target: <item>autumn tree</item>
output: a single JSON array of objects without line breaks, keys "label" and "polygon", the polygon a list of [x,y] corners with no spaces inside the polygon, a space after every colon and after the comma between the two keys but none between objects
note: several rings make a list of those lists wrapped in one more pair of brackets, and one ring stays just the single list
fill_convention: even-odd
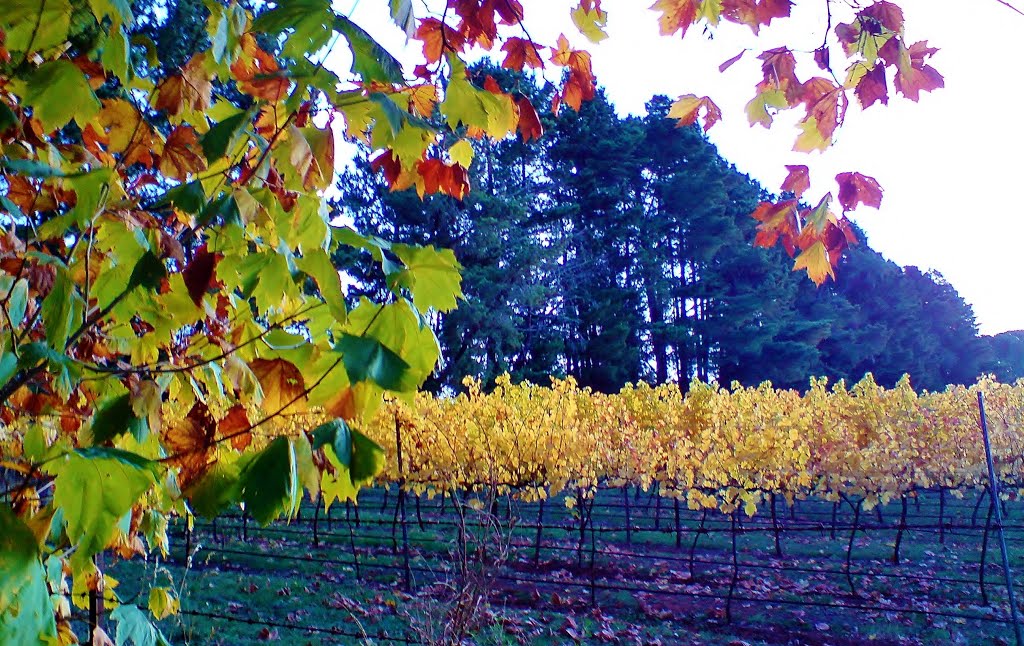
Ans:
[{"label": "autumn tree", "polygon": [[[161,62],[153,41],[137,31],[130,3],[110,0],[8,0],[0,14],[0,436],[3,474],[0,537],[0,643],[71,642],[70,605],[105,586],[93,557],[107,549],[123,558],[168,550],[167,524],[173,516],[210,515],[240,504],[260,523],[295,513],[304,491],[321,492],[326,501],[348,498],[382,466],[381,450],[348,426],[373,410],[386,391],[402,397],[415,391],[434,368],[439,349],[427,317],[455,307],[461,294],[458,264],[452,252],[385,240],[332,222],[323,194],[334,178],[335,134],[363,141],[379,152],[373,162],[390,186],[463,198],[470,192],[465,140],[539,137],[542,128],[530,98],[486,80],[481,88],[467,78],[464,57],[475,48],[493,51],[507,68],[564,70],[555,108],[578,110],[595,92],[589,55],[564,36],[552,43],[533,42],[519,0],[451,0],[438,12],[416,17],[411,0],[389,1],[396,27],[422,44],[423,64],[405,67],[348,15],[334,11],[326,0],[290,0],[254,16],[240,3],[206,2],[205,37]],[[941,85],[941,76],[927,64],[934,48],[904,39],[904,16],[896,5],[883,1],[837,13],[825,47],[798,64],[797,54],[783,47],[761,53],[764,73],[748,110],[752,120],[769,126],[775,110],[803,110],[798,150],[827,149],[852,97],[867,108],[888,101],[891,88],[911,99]],[[882,193],[874,180],[854,172],[840,175],[837,199],[810,200],[803,170],[795,168],[787,187],[818,206],[806,209],[793,200],[759,207],[763,244],[782,243],[817,282],[824,279],[851,237],[843,213],[861,203],[877,205]],[[790,0],[658,0],[653,9],[665,35],[735,23],[757,30],[791,14]],[[388,289],[384,299],[346,307],[340,275],[330,259],[341,245],[362,251],[378,263]],[[150,589],[148,613],[133,604],[120,605],[113,619],[158,640],[149,619],[174,608],[169,588]],[[719,110],[708,97],[683,96],[673,104],[669,117],[713,125]],[[599,40],[608,17],[597,0],[582,0],[571,13],[584,35]],[[351,70],[334,70],[324,63],[336,47],[351,52]],[[837,74],[807,75],[814,63]]]}]

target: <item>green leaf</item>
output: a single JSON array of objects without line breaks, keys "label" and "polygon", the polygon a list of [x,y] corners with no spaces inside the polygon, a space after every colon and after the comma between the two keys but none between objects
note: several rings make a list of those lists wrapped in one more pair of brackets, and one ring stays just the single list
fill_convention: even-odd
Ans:
[{"label": "green leaf", "polygon": [[412,0],[389,0],[391,17],[395,24],[404,31],[407,37],[413,37],[416,27]]},{"label": "green leaf", "polygon": [[420,384],[433,370],[439,356],[439,344],[433,332],[416,310],[406,299],[382,306],[363,299],[358,306],[350,312],[347,332],[356,332],[376,339],[403,359],[411,368],[411,380]]},{"label": "green leaf", "polygon": [[69,213],[71,220],[80,227],[93,221],[99,211],[104,207],[110,188],[110,184],[114,177],[113,170],[106,168],[101,168],[94,171],[70,177],[67,181],[76,192],[76,203],[74,207]]},{"label": "green leaf", "polygon": [[329,0],[291,0],[285,3],[279,3],[277,8],[261,14],[253,24],[253,31],[275,34],[291,29],[281,52],[289,58],[302,59],[307,55],[315,53],[327,44],[333,33],[331,27],[334,17]]},{"label": "green leaf", "polygon": [[100,406],[97,411],[92,421],[92,436],[94,445],[102,444],[119,436],[126,432],[131,432],[132,436],[140,442],[144,441],[148,433],[148,423],[146,419],[137,417],[132,408],[130,395],[124,394]]},{"label": "green leaf", "polygon": [[14,375],[17,370],[18,360],[17,356],[10,352],[5,352],[0,357],[0,387],[4,386]]},{"label": "green leaf", "polygon": [[9,293],[8,297],[7,309],[10,319],[10,324],[16,327],[20,325],[24,319],[26,313],[28,302],[28,282],[24,277],[15,282]]},{"label": "green leaf", "polygon": [[72,329],[72,320],[74,285],[65,269],[57,268],[53,287],[42,303],[42,316],[47,343],[54,349],[60,352],[64,351],[66,345]]},{"label": "green leaf", "polygon": [[154,207],[154,209],[170,204],[182,211],[189,214],[199,213],[207,204],[207,199],[201,181],[195,180],[177,186],[168,190]]},{"label": "green leaf", "polygon": [[17,517],[3,503],[0,507],[0,644],[38,644],[56,638],[56,627],[46,583],[46,574],[39,557],[38,543],[31,529]]},{"label": "green leaf", "polygon": [[151,251],[146,251],[136,263],[129,279],[127,288],[129,291],[140,286],[150,290],[155,290],[159,288],[163,278],[167,277],[167,270],[162,261]]},{"label": "green leaf", "polygon": [[334,24],[335,29],[345,36],[349,43],[353,58],[352,72],[361,76],[364,82],[404,83],[401,64],[364,30],[345,16],[336,16]]},{"label": "green leaf", "polygon": [[46,50],[62,43],[67,39],[72,11],[71,3],[67,0],[9,0],[4,2],[3,10],[0,14],[0,26],[6,33],[7,38],[6,45],[7,49],[17,52],[36,51]]},{"label": "green leaf", "polygon": [[62,127],[74,118],[80,125],[86,123],[97,114],[101,107],[100,103],[90,86],[83,72],[71,62],[64,60],[57,60],[42,64],[28,79],[28,86],[23,97],[26,104],[33,107],[33,116],[42,123],[44,130],[48,132]]},{"label": "green leaf", "polygon": [[55,506],[63,510],[68,537],[77,548],[71,558],[73,570],[80,571],[87,566],[92,556],[103,550],[113,537],[118,520],[129,512],[136,501],[157,482],[156,464],[133,453],[111,448],[75,449],[64,461],[47,464],[47,470],[56,474],[53,499]]},{"label": "green leaf", "polygon": [[317,249],[305,253],[301,258],[296,259],[296,264],[299,270],[305,273],[316,281],[321,294],[331,313],[339,323],[344,323],[347,317],[347,312],[339,273],[326,252],[321,249]]},{"label": "green leaf", "polygon": [[17,115],[4,103],[0,103],[0,131],[3,131],[13,126],[17,125],[19,121]]},{"label": "green leaf", "polygon": [[246,465],[241,474],[242,488],[242,499],[248,512],[262,525],[267,525],[283,513],[289,518],[293,517],[298,510],[302,491],[300,487],[295,449],[291,441],[284,437],[278,437],[259,453]]},{"label": "green leaf", "polygon": [[122,27],[117,27],[106,33],[103,42],[100,61],[104,68],[111,72],[124,82],[131,78],[129,63],[129,38]]},{"label": "green leaf", "polygon": [[41,178],[62,177],[66,174],[60,169],[52,167],[42,162],[30,159],[16,159],[5,157],[0,160],[0,166],[7,170],[26,177]]},{"label": "green leaf", "polygon": [[198,217],[196,222],[200,226],[206,226],[212,223],[223,224],[242,224],[242,220],[240,212],[233,196],[225,193],[216,199],[209,202]]},{"label": "green leaf", "polygon": [[46,361],[49,372],[55,375],[55,385],[60,395],[66,400],[70,394],[71,390],[76,386],[81,377],[81,365],[72,358],[40,342],[35,342],[20,346],[21,357],[18,364],[20,369],[32,368],[36,366],[42,361]]},{"label": "green leaf", "polygon": [[343,353],[343,362],[351,382],[372,381],[384,389],[399,392],[410,392],[415,390],[419,385],[411,371],[409,364],[375,338],[344,334],[334,348]]},{"label": "green leaf", "polygon": [[245,128],[250,122],[255,111],[255,107],[243,112],[230,116],[215,124],[210,129],[201,139],[203,151],[208,163],[213,164],[227,155],[228,151],[232,149]]},{"label": "green leaf", "polygon": [[219,461],[185,491],[193,511],[198,515],[211,518],[220,514],[230,507],[241,501],[242,487],[239,464]]},{"label": "green leaf", "polygon": [[131,24],[135,21],[131,10],[130,3],[126,0],[89,0],[89,4],[95,17],[100,21],[106,17],[110,17],[112,22],[115,26],[119,26],[123,24]]},{"label": "green leaf", "polygon": [[396,282],[411,291],[416,308],[425,314],[430,307],[445,313],[456,308],[458,299],[462,298],[460,266],[453,252],[448,249],[437,250],[432,245],[424,247],[401,244],[395,244],[391,248],[407,268],[396,277]]},{"label": "green leaf", "polygon": [[334,500],[354,500],[359,488],[368,484],[382,471],[385,465],[385,454],[382,448],[362,433],[350,428],[344,420],[336,419],[322,425],[313,431],[313,450],[324,449],[325,454],[338,473],[328,478],[324,478],[322,484],[325,503],[329,507]]},{"label": "green leaf", "polygon": [[162,634],[150,621],[148,615],[135,605],[125,604],[117,607],[110,615],[111,619],[117,622],[115,634],[115,646],[122,646],[130,643],[136,646],[164,646],[168,644],[167,640]]}]

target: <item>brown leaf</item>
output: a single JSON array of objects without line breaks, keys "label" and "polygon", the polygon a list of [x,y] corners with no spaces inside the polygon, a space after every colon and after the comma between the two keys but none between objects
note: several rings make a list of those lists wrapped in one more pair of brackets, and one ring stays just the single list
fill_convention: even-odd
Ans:
[{"label": "brown leaf", "polygon": [[855,92],[861,104],[862,108],[867,108],[877,102],[887,105],[888,101],[888,91],[885,70],[880,64],[866,73],[857,84],[855,88]]},{"label": "brown leaf", "polygon": [[191,126],[182,124],[172,130],[166,141],[159,165],[160,171],[169,177],[183,181],[187,181],[188,176],[206,169],[206,164],[196,132]]},{"label": "brown leaf", "polygon": [[786,168],[789,172],[781,186],[781,190],[791,192],[798,197],[802,195],[810,186],[809,173],[808,167],[804,165],[787,165]]},{"label": "brown leaf", "polygon": [[883,191],[876,179],[857,172],[845,172],[837,175],[836,180],[840,188],[838,195],[838,199],[843,208],[844,212],[855,209],[857,205],[862,204],[876,208],[880,208]]},{"label": "brown leaf", "polygon": [[539,47],[532,41],[517,37],[511,37],[506,39],[500,51],[506,52],[506,57],[502,64],[502,67],[519,71],[526,67],[538,69],[543,68],[543,62],[539,55]]},{"label": "brown leaf", "polygon": [[223,254],[209,252],[205,243],[197,251],[195,255],[182,272],[183,278],[190,297],[197,307],[201,306],[203,296],[217,283],[216,276],[216,266]]},{"label": "brown leaf", "polygon": [[252,427],[244,406],[237,404],[229,410],[227,414],[218,424],[218,433],[221,438],[230,437],[230,442],[233,448],[241,452],[250,445],[252,440],[252,433],[247,431]]},{"label": "brown leaf", "polygon": [[268,414],[280,412],[287,413],[300,413],[305,411],[307,406],[304,380],[300,371],[295,365],[285,359],[255,359],[248,364],[259,381],[264,394],[263,407]]},{"label": "brown leaf", "polygon": [[210,449],[213,447],[216,428],[215,422],[207,406],[202,402],[196,402],[185,418],[165,426],[162,443],[174,459],[172,463],[180,467],[178,482],[181,489],[186,489],[190,483],[203,473],[208,465]]}]

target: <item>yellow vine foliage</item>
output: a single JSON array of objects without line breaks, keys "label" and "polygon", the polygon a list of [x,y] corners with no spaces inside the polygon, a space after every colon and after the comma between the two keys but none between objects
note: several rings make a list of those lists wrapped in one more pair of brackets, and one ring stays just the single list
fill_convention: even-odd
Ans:
[{"label": "yellow vine foliage", "polygon": [[[580,388],[573,379],[552,379],[550,386],[511,382],[508,376],[500,378],[492,392],[484,392],[479,381],[466,380],[467,391],[452,398],[418,394],[412,402],[390,400],[360,429],[383,447],[390,458],[380,478],[430,496],[485,489],[530,500],[559,496],[590,495],[597,486],[635,486],[648,490],[656,483],[663,495],[680,499],[694,509],[713,508],[727,513],[740,509],[752,516],[764,499],[775,494],[789,501],[811,497],[860,499],[868,509],[926,488],[941,487],[958,491],[988,484],[976,393],[984,391],[998,477],[1006,487],[1020,487],[1024,455],[1024,381],[1006,385],[986,378],[971,387],[951,386],[946,391],[918,394],[906,378],[890,389],[879,386],[869,374],[853,387],[816,378],[805,393],[773,388],[769,382],[753,388],[693,382],[685,393],[676,385],[629,385],[611,396]],[[402,437],[402,463],[399,471],[397,439]]]}]

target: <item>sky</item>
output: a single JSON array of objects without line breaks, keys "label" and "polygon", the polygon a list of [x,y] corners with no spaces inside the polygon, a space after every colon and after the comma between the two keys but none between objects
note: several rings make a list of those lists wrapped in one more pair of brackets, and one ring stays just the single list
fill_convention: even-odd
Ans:
[{"label": "sky", "polygon": [[[812,187],[804,199],[815,204],[825,192],[836,192],[835,174],[856,170],[877,179],[885,191],[880,210],[861,207],[850,215],[867,234],[871,246],[896,263],[939,271],[973,307],[982,334],[1024,329],[1024,253],[1018,247],[1024,239],[1024,201],[1020,197],[1024,167],[1024,126],[1019,122],[1024,95],[1017,44],[1024,18],[994,0],[896,0],[905,12],[907,43],[925,40],[940,50],[930,61],[945,77],[945,86],[914,103],[900,96],[861,113],[854,101],[833,147],[823,154],[792,152],[799,109],[778,118],[770,130],[748,124],[743,109],[761,75],[756,53],[779,45],[809,52],[821,44],[826,26],[825,3],[797,0],[791,19],[774,23],[756,38],[746,26],[723,23],[711,37],[692,27],[685,38],[660,36],[656,16],[645,0],[602,0],[602,6],[608,13],[608,39],[595,46],[576,31],[570,19],[571,0],[523,0],[526,27],[535,42],[552,45],[563,32],[576,47],[590,51],[597,80],[621,114],[640,114],[653,94],[710,96],[723,110],[723,120],[707,133],[725,158],[772,190],[777,190],[786,175],[785,164],[805,164],[811,168]],[[388,25],[387,4],[378,0],[355,0],[351,16],[405,63],[423,62],[415,42],[406,47],[404,35]],[[717,66],[746,48],[753,50],[722,74]],[[807,56],[796,70],[801,79],[819,73]],[[834,3],[834,19],[849,21],[843,1]],[[424,15],[422,3],[416,3],[417,16]],[[842,58],[833,53],[833,63],[841,64]]]}]

